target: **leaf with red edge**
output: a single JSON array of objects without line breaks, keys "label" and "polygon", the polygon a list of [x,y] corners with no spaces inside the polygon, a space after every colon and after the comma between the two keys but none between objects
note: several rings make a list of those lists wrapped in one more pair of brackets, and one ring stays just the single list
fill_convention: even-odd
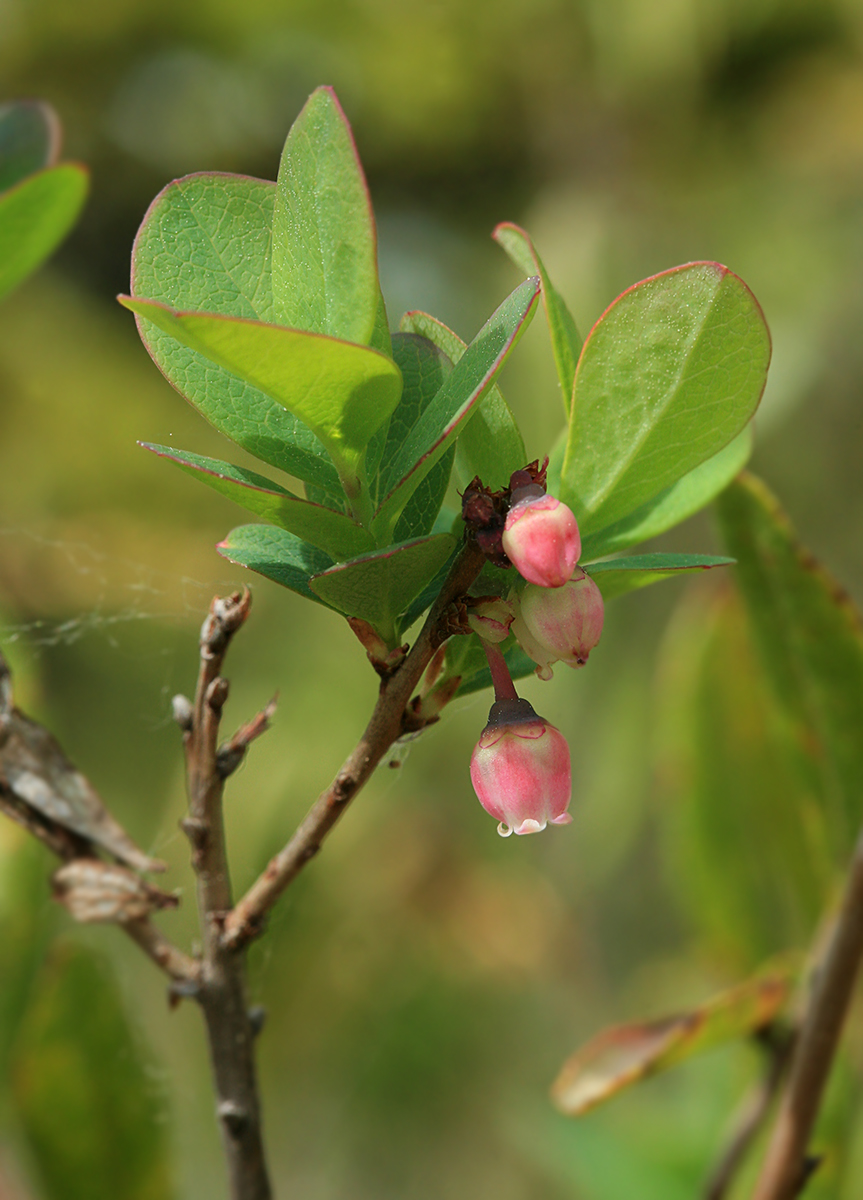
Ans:
[{"label": "leaf with red edge", "polygon": [[449,533],[437,535],[393,545],[359,557],[350,562],[336,565],[311,579],[309,585],[312,591],[328,604],[348,616],[359,617],[369,622],[390,646],[396,643],[398,618],[449,557],[455,545],[455,540]]},{"label": "leaf with red edge", "polygon": [[320,87],[313,92],[288,133],[280,163],[273,223],[272,282],[276,319],[286,325],[363,344],[370,343],[379,313],[380,293],[378,281],[375,223],[366,182],[349,123],[331,87]]},{"label": "leaf with red edge", "polygon": [[566,1115],[579,1116],[602,1103],[627,1087],[719,1044],[749,1036],[764,1028],[776,1019],[788,1001],[797,972],[796,967],[789,961],[768,968],[752,979],[722,993],[698,1008],[669,1017],[644,1023],[620,1025],[601,1032],[567,1060],[551,1088],[554,1104]]},{"label": "leaf with red edge", "polygon": [[303,421],[326,446],[350,495],[357,491],[359,470],[370,438],[396,406],[402,390],[401,374],[392,359],[370,348],[323,335],[247,319],[202,312],[181,312],[154,301],[120,297],[121,303],[172,336],[176,340],[258,389]]},{"label": "leaf with red edge", "polygon": [[349,559],[373,547],[373,538],[362,526],[344,514],[296,496],[276,483],[246,468],[173,448],[145,443],[138,443],[145,448],[174,463],[188,474],[260,517],[292,533],[328,553],[335,559]]},{"label": "leaf with red edge", "polygon": [[562,297],[552,283],[531,238],[524,229],[511,222],[502,222],[494,230],[492,236],[506,252],[515,264],[529,276],[538,274],[542,282],[542,295],[565,412],[569,416],[575,371],[582,343],[574,319]]},{"label": "leaf with red edge", "polygon": [[678,267],[636,284],[615,300],[594,326],[584,344],[576,371],[568,442],[562,470],[560,498],[572,508],[585,535],[622,520],[718,452],[740,433],[753,415],[763,392],[770,355],[770,338],[760,307],[745,282],[719,263],[701,262]]}]

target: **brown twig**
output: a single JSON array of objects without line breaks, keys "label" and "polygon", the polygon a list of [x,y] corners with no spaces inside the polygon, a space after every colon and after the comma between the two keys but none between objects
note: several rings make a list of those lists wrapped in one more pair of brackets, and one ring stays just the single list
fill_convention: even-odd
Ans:
[{"label": "brown twig", "polygon": [[194,985],[199,981],[201,973],[201,964],[176,947],[147,917],[139,920],[125,922],[120,926],[129,937],[175,982]]},{"label": "brown twig", "polygon": [[368,725],[355,749],[345,761],[331,784],[317,799],[292,837],[225,919],[221,945],[233,951],[248,943],[261,931],[265,917],[285,889],[314,855],[351,800],[365,784],[388,749],[404,731],[405,709],[422,674],[446,634],[444,626],[447,611],[455,600],[466,592],[479,573],[486,558],[473,539],[469,537],[455,561],[412,649],[391,675],[383,679],[378,700]]},{"label": "brown twig", "polygon": [[850,1003],[863,952],[863,837],[861,833],[855,848],[842,901],[828,946],[815,972],[812,992],[792,1058],[790,1072],[753,1200],[795,1200],[801,1193],[811,1172],[812,1161],[808,1149],[811,1135]]},{"label": "brown twig", "polygon": [[245,621],[251,603],[248,590],[225,598],[215,597],[201,631],[199,672],[194,703],[190,710],[175,703],[175,714],[184,727],[189,815],[182,825],[192,845],[192,863],[196,876],[203,949],[198,1000],[205,1016],[217,1099],[217,1111],[227,1162],[232,1200],[269,1200],[272,1194],[264,1154],[254,1057],[254,1031],[246,1003],[244,956],[227,953],[221,943],[221,926],[232,900],[223,824],[222,797],[225,777],[219,759],[218,736],[222,708],[228,695],[228,683],[219,674],[232,637]]},{"label": "brown twig", "polygon": [[744,1099],[733,1121],[731,1135],[722,1154],[710,1175],[704,1191],[704,1200],[725,1200],[736,1177],[753,1143],[763,1127],[787,1070],[794,1042],[794,1034],[788,1030],[771,1025],[761,1032],[757,1039],[767,1055],[765,1068],[761,1077]]}]

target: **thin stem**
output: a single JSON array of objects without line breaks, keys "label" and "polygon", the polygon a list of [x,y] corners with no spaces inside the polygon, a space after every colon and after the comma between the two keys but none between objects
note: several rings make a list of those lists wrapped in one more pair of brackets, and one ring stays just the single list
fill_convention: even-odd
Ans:
[{"label": "thin stem", "polygon": [[861,833],[855,848],[841,905],[828,946],[816,971],[811,998],[803,1019],[786,1086],[753,1200],[791,1200],[800,1195],[809,1174],[808,1149],[811,1135],[852,996],[863,952],[863,837]]},{"label": "thin stem", "polygon": [[225,599],[215,598],[202,628],[199,675],[191,718],[184,736],[190,816],[182,823],[192,845],[192,862],[196,875],[203,950],[198,997],[206,1021],[217,1099],[217,1111],[227,1163],[232,1200],[269,1200],[272,1194],[264,1154],[254,1056],[254,1031],[247,1012],[244,956],[227,953],[221,943],[221,925],[232,899],[223,825],[222,796],[226,771],[219,757],[218,736],[221,713],[229,688],[220,673],[229,642],[248,614],[250,599],[248,591]]},{"label": "thin stem", "polygon": [[194,984],[200,979],[201,965],[199,961],[190,957],[173,945],[155,925],[147,917],[142,919],[123,923],[120,927],[174,982]]},{"label": "thin stem", "polygon": [[261,933],[264,919],[285,889],[320,848],[325,838],[353,798],[365,784],[388,749],[402,733],[405,710],[413,691],[435,651],[446,639],[445,616],[453,601],[465,593],[480,571],[485,559],[473,539],[469,537],[457,558],[410,652],[391,676],[382,683],[378,700],[368,725],[357,746],[345,761],[329,787],[319,796],[292,837],[225,919],[222,945],[234,951]]},{"label": "thin stem", "polygon": [[488,663],[493,683],[496,701],[519,699],[507,664],[503,654],[497,645],[481,639]]},{"label": "thin stem", "polygon": [[793,1047],[794,1035],[787,1031],[780,1031],[771,1026],[759,1040],[768,1055],[763,1075],[744,1099],[735,1117],[730,1138],[705,1187],[704,1200],[725,1200],[743,1163],[755,1140],[763,1127],[780,1086],[785,1076]]}]

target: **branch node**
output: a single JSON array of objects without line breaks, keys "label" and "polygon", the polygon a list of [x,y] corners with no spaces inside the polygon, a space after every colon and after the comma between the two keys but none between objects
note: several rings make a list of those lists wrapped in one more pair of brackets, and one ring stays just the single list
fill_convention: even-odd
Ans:
[{"label": "branch node", "polygon": [[183,999],[197,999],[200,995],[201,990],[199,982],[195,980],[175,980],[168,986],[167,993],[169,1008],[174,1011]]},{"label": "branch node", "polygon": [[207,822],[199,818],[190,816],[182,819],[179,824],[181,828],[186,835],[193,849],[193,858],[196,865],[200,861],[200,857],[204,852],[208,843],[209,833],[209,826]]},{"label": "branch node", "polygon": [[226,1100],[219,1103],[217,1110],[218,1116],[232,1137],[236,1139],[245,1131],[249,1123],[249,1115],[247,1110],[232,1100]]},{"label": "branch node", "polygon": [[212,680],[207,688],[205,696],[206,702],[211,709],[215,712],[219,712],[224,705],[228,697],[229,691],[229,681],[219,676]]},{"label": "branch node", "polygon": [[221,779],[226,779],[239,767],[245,756],[249,744],[269,729],[271,719],[275,712],[278,698],[278,692],[259,713],[236,732],[231,739],[218,749],[216,757],[216,769]]}]

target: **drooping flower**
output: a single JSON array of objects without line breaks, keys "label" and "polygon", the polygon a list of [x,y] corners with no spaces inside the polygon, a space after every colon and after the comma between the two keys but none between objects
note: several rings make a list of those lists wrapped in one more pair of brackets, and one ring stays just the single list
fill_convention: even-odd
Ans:
[{"label": "drooping flower", "polygon": [[551,665],[559,660],[574,668],[585,665],[591,650],[599,643],[604,623],[604,605],[600,590],[594,581],[578,567],[565,585],[552,589],[527,586],[521,594],[518,613],[512,624],[512,629],[522,648],[537,664],[537,674],[546,680],[551,677]]},{"label": "drooping flower", "polygon": [[581,540],[577,521],[571,510],[559,500],[534,485],[513,492],[514,501],[507,515],[502,538],[503,549],[511,562],[528,582],[543,588],[560,588],[571,578],[581,552]]},{"label": "drooping flower", "polygon": [[528,701],[517,698],[496,701],[491,709],[488,723],[473,751],[470,768],[471,779],[478,798],[487,812],[499,821],[498,831],[502,836],[519,835],[541,831],[549,824],[567,824],[572,820],[567,811],[571,796],[571,770],[569,749],[566,740],[559,730],[537,715]]}]

